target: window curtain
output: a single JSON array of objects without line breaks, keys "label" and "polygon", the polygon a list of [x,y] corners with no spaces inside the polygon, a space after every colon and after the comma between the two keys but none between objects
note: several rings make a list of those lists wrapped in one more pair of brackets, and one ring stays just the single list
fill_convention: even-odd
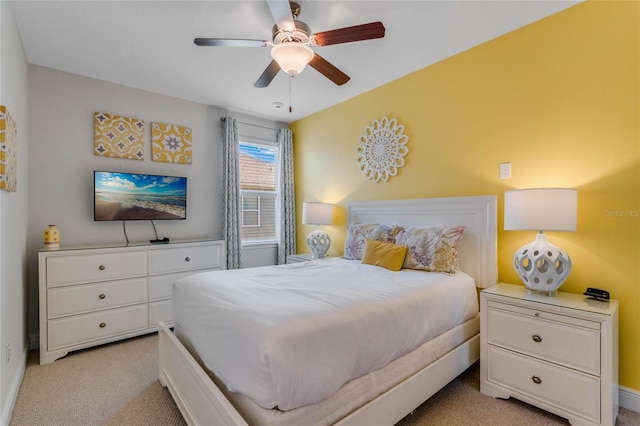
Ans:
[{"label": "window curtain", "polygon": [[241,250],[240,207],[239,172],[239,143],[238,124],[237,119],[228,116],[221,118],[223,133],[223,169],[224,173],[223,180],[224,209],[223,214],[223,238],[226,242],[226,249],[227,269],[238,269],[242,267],[241,258]]},{"label": "window curtain", "polygon": [[292,131],[288,129],[280,129],[277,135],[278,139],[279,151],[280,173],[279,177],[280,211],[279,233],[278,254],[278,264],[284,264],[288,255],[296,254],[296,218],[293,167],[293,148]]}]

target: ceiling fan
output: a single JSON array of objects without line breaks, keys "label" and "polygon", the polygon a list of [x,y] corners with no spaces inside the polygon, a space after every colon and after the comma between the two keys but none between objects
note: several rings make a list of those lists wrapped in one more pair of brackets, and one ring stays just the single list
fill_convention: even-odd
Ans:
[{"label": "ceiling fan", "polygon": [[301,72],[307,64],[311,66],[337,85],[345,84],[351,78],[313,51],[312,46],[324,46],[380,38],[385,36],[385,28],[381,22],[374,22],[316,33],[312,33],[308,25],[296,19],[299,15],[301,9],[299,4],[285,0],[266,0],[276,23],[272,31],[272,40],[209,38],[195,38],[194,43],[198,46],[270,47],[273,60],[254,84],[258,88],[267,87],[281,69],[288,74],[295,75]]}]

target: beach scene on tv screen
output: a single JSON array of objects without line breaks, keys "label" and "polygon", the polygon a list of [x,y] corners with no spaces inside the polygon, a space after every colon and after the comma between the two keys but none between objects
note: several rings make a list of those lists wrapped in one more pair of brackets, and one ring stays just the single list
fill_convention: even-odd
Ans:
[{"label": "beach scene on tv screen", "polygon": [[186,219],[186,186],[188,180],[184,177],[163,176],[155,175],[109,172],[95,172],[95,220],[143,220],[166,219]]}]

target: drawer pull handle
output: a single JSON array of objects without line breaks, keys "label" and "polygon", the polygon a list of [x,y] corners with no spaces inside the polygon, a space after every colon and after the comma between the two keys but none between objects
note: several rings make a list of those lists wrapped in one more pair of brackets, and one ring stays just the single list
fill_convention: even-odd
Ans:
[{"label": "drawer pull handle", "polygon": [[105,322],[101,322],[99,325],[100,328],[104,328],[106,327],[106,323]]},{"label": "drawer pull handle", "polygon": [[536,384],[541,384],[542,380],[538,377],[536,376],[532,376],[532,381]]},{"label": "drawer pull handle", "polygon": [[100,294],[99,297],[99,299],[105,299],[106,297],[106,295],[104,294]]},{"label": "drawer pull handle", "polygon": [[532,336],[533,341],[534,341],[538,343],[542,341],[542,340],[541,336],[536,334]]},{"label": "drawer pull handle", "polygon": [[105,265],[101,265],[97,268],[102,271],[106,269]]},{"label": "drawer pull handle", "polygon": [[185,260],[187,262],[189,262],[191,260],[190,257],[186,257]]}]

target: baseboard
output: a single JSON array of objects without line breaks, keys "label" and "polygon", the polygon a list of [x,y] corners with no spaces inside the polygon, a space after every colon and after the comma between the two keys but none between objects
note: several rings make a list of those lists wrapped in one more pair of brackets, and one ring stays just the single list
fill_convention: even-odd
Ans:
[{"label": "baseboard", "polygon": [[17,373],[14,378],[8,391],[8,395],[0,417],[0,425],[9,425],[14,407],[16,402],[20,387],[26,368],[29,352],[27,347],[26,351],[22,353],[21,363],[18,367]]},{"label": "baseboard", "polygon": [[640,392],[632,389],[621,386],[619,386],[619,403],[620,407],[636,412],[640,412]]}]

